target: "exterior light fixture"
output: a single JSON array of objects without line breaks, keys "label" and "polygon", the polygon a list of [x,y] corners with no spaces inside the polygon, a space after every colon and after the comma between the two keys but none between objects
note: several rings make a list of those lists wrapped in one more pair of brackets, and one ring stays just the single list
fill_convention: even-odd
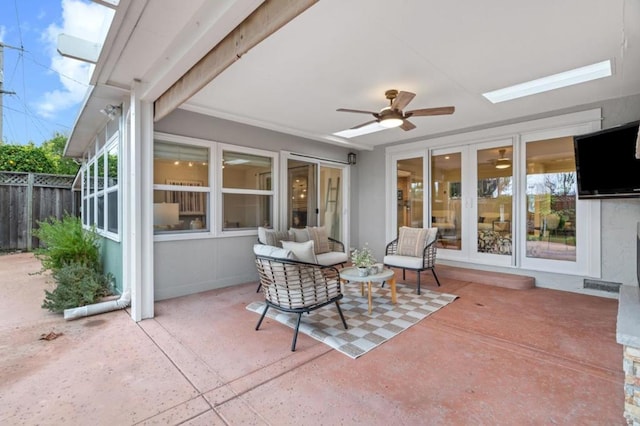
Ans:
[{"label": "exterior light fixture", "polygon": [[111,120],[113,120],[118,116],[119,116],[121,111],[121,107],[118,105],[113,105],[109,104],[99,111],[106,116]]},{"label": "exterior light fixture", "polygon": [[356,154],[352,152],[348,153],[348,164],[351,165],[355,165],[356,163]]}]

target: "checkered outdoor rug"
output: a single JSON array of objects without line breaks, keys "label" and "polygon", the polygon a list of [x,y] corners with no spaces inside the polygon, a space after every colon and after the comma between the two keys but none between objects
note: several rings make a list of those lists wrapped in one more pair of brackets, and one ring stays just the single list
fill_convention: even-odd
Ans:
[{"label": "checkered outdoor rug", "polygon": [[[397,295],[397,305],[392,305],[390,290],[388,284],[383,288],[374,283],[372,287],[372,313],[368,314],[368,303],[366,289],[363,297],[358,283],[343,285],[344,298],[339,302],[349,328],[345,331],[334,303],[330,305],[303,315],[299,331],[310,336],[355,359],[402,332],[439,309],[454,301],[459,296],[422,289],[421,295],[417,295],[414,287],[408,287],[398,283],[396,287]],[[283,312],[270,308],[266,316],[295,329],[297,315]],[[264,310],[264,301],[250,303],[246,308],[261,315]],[[261,328],[270,325],[263,323]],[[283,343],[290,344],[289,340]]]}]

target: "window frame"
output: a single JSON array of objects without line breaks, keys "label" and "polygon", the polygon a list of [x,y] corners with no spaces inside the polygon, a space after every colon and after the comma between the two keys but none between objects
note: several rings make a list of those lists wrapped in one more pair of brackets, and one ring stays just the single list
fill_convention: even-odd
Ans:
[{"label": "window frame", "polygon": [[272,214],[271,221],[271,226],[274,227],[274,221],[278,219],[278,203],[277,190],[279,186],[278,165],[279,154],[276,152],[221,143],[217,143],[217,157],[214,164],[222,164],[225,151],[236,152],[258,156],[267,157],[271,159],[271,172],[272,176],[271,181],[271,189],[267,190],[236,188],[227,188],[223,187],[223,167],[217,167],[217,182],[219,183],[216,187],[216,203],[219,207],[218,215],[218,219],[216,223],[216,234],[219,236],[232,236],[257,235],[257,228],[242,228],[235,230],[230,228],[224,229],[224,222],[223,199],[224,194],[252,195],[263,196],[270,196],[271,210]]},{"label": "window frame", "polygon": [[[103,146],[97,149],[94,154],[88,153],[86,162],[81,169],[82,177],[82,187],[81,191],[82,205],[81,209],[82,213],[82,225],[84,229],[93,229],[97,234],[101,236],[117,242],[121,241],[122,217],[121,208],[117,208],[117,220],[118,228],[116,233],[109,230],[109,203],[108,199],[110,194],[116,193],[118,206],[121,206],[120,176],[121,172],[121,163],[119,154],[117,167],[118,173],[118,181],[116,185],[109,186],[108,159],[108,154],[113,148],[117,148],[119,153],[121,151],[119,134],[120,136],[120,131],[115,131]],[[98,227],[98,200],[101,196],[103,200],[102,221],[103,227]],[[102,168],[104,177],[98,177],[98,170],[100,170],[99,160],[102,159]],[[101,189],[98,180],[103,178],[103,184]]]},{"label": "window frame", "polygon": [[[385,225],[387,237],[394,234],[395,223],[390,220],[396,218],[388,208],[395,202],[395,171],[394,163],[398,158],[414,156],[422,150],[425,156],[425,162],[430,163],[433,151],[440,153],[450,149],[465,152],[474,151],[484,144],[503,139],[512,138],[513,142],[514,191],[513,196],[513,213],[516,223],[512,223],[514,239],[511,265],[503,264],[487,255],[480,259],[463,250],[458,253],[453,253],[449,250],[439,250],[439,256],[442,260],[466,262],[476,265],[513,268],[520,270],[534,270],[541,273],[560,273],[568,275],[599,277],[601,273],[600,257],[601,251],[601,234],[588,233],[590,229],[600,229],[600,203],[594,200],[576,202],[576,219],[577,224],[576,235],[578,243],[575,262],[547,259],[527,259],[524,255],[526,251],[526,196],[526,166],[526,142],[569,136],[574,136],[599,130],[601,125],[601,109],[594,109],[585,111],[536,120],[422,141],[387,147],[385,152],[387,189],[386,200],[388,212]],[[477,205],[468,191],[463,196],[465,211],[463,219],[473,210],[477,213]],[[475,237],[469,234],[472,230],[468,226],[465,233],[467,239]],[[463,182],[470,184],[463,175]],[[473,189],[477,182],[468,187]]]},{"label": "window frame", "polygon": [[[208,228],[199,232],[164,232],[160,234],[154,234],[154,241],[168,241],[246,236],[257,236],[258,227],[252,228],[242,228],[237,230],[223,229],[224,216],[222,198],[225,193],[260,195],[267,195],[271,196],[272,221],[278,219],[279,193],[279,152],[257,149],[238,145],[223,143],[217,141],[190,137],[161,132],[154,132],[154,146],[156,140],[177,144],[183,144],[209,148],[208,171],[209,186],[178,187],[162,184],[152,184],[153,190],[183,190],[188,187],[190,192],[200,192],[208,194],[206,205],[207,213]],[[223,178],[221,165],[223,160],[223,151],[229,151],[261,156],[271,158],[272,176],[271,190],[252,190],[222,187]]]}]

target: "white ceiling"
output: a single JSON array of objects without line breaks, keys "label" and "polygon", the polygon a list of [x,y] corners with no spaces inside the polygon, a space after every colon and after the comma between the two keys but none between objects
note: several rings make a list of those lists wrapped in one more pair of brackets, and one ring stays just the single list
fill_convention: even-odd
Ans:
[{"label": "white ceiling", "polygon": [[[525,118],[640,93],[640,0],[541,0],[532,2],[501,0],[450,2],[427,0],[321,0],[244,55],[180,108],[194,111],[322,141],[369,149],[377,145],[428,138],[436,135]],[[121,1],[112,27],[100,60],[94,83],[127,89],[134,79],[142,79],[147,97],[154,100],[259,4],[259,0],[191,1],[175,6],[174,0]],[[416,96],[405,110],[453,105],[457,108],[453,115],[410,118],[417,128],[406,132],[397,128],[349,139],[337,139],[330,134],[372,120],[373,116],[335,111],[340,108],[378,111],[389,103],[383,96],[386,89],[414,92]],[[499,104],[491,104],[481,93],[605,60],[612,60],[614,76]],[[126,6],[131,12],[121,13]]]},{"label": "white ceiling", "polygon": [[[360,0],[322,0],[243,56],[182,107],[221,117],[322,140],[333,133],[373,119],[370,115],[336,112],[339,107],[377,111],[386,106],[385,89],[397,89],[418,94],[405,110],[454,105],[457,111],[451,116],[414,117],[410,120],[418,127],[408,132],[395,128],[348,140],[363,147],[428,137],[437,134],[514,119],[640,93],[640,2],[633,0],[545,0],[533,2],[490,0],[471,2]],[[612,77],[498,104],[492,104],[482,96],[484,92],[602,61],[612,59],[614,73]]]}]

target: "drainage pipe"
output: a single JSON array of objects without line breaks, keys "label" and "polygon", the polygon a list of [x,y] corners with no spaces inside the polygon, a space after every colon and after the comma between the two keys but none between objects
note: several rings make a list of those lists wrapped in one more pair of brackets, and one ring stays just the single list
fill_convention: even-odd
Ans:
[{"label": "drainage pipe", "polygon": [[67,309],[64,310],[64,320],[71,320],[93,315],[104,313],[121,309],[123,309],[129,306],[131,301],[131,297],[129,289],[126,289],[122,294],[120,298],[116,300],[107,301],[75,308]]}]

